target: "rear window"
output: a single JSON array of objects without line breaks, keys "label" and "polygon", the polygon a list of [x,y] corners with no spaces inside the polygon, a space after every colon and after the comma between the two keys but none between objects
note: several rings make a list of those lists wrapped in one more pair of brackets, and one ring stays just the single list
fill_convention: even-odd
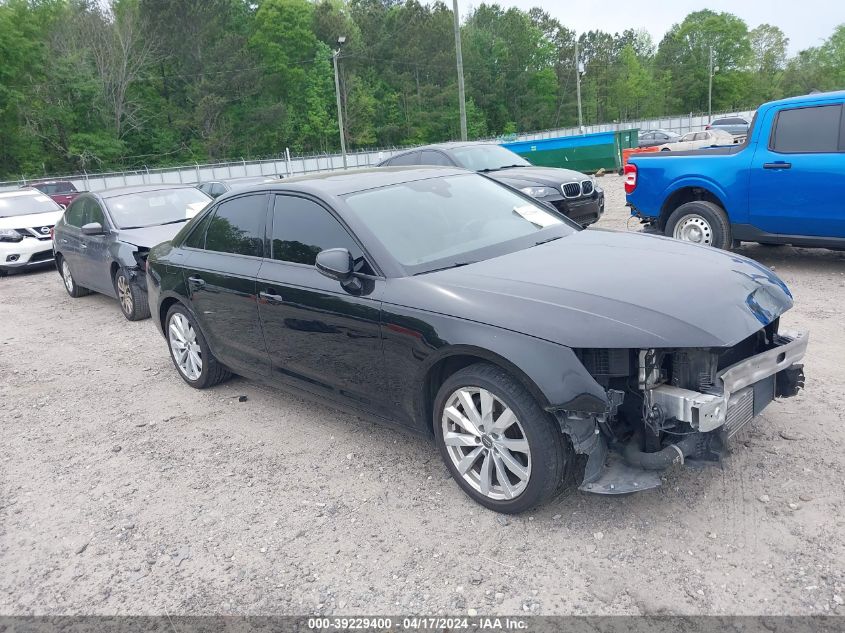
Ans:
[{"label": "rear window", "polygon": [[712,123],[715,125],[744,125],[748,123],[744,119],[737,117],[729,117],[727,118],[717,119]]},{"label": "rear window", "polygon": [[64,182],[46,183],[38,183],[31,186],[49,195],[72,193],[77,191],[75,187],[71,182],[63,181]]},{"label": "rear window", "polygon": [[17,192],[11,192],[0,196],[0,218],[14,217],[26,215],[60,211],[61,207],[48,196],[42,193],[33,192],[32,190],[25,190]]},{"label": "rear window", "polygon": [[839,138],[842,114],[842,105],[832,105],[782,110],[777,116],[770,143],[770,149],[782,153],[827,153],[839,151]]}]

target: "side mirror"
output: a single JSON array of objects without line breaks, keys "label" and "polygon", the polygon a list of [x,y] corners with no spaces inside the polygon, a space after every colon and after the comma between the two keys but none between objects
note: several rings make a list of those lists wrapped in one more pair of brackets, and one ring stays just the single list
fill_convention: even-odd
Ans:
[{"label": "side mirror", "polygon": [[315,265],[318,271],[325,276],[344,284],[352,278],[354,262],[350,252],[344,248],[335,248],[321,251],[316,257]]},{"label": "side mirror", "polygon": [[83,225],[81,228],[82,233],[85,235],[101,235],[105,232],[101,223],[97,222],[94,222]]}]

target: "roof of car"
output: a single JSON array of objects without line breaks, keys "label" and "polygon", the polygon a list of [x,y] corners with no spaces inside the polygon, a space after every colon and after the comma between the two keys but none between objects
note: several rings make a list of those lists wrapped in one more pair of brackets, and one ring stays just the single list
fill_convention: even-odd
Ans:
[{"label": "roof of car", "polygon": [[0,191],[0,198],[5,198],[25,196],[44,196],[44,193],[36,189],[27,187],[18,189],[4,191]]},{"label": "roof of car", "polygon": [[831,98],[845,98],[845,90],[838,91],[821,92],[803,95],[799,95],[770,102],[766,105],[778,105],[799,102],[804,102],[816,100],[823,100]]},{"label": "roof of car", "polygon": [[173,189],[195,188],[195,184],[185,184],[154,184],[127,186],[112,188],[96,192],[97,195],[104,199],[120,196],[146,192]]},{"label": "roof of car", "polygon": [[455,149],[472,146],[481,146],[485,145],[490,146],[500,146],[496,143],[488,141],[449,141],[451,142],[435,143],[409,149],[405,151],[414,151],[430,149],[438,150],[436,149],[446,150]]},{"label": "roof of car", "polygon": [[379,167],[328,172],[293,177],[256,185],[255,190],[286,190],[312,192],[338,196],[381,187],[431,178],[453,175],[475,173],[463,169],[448,167],[426,166],[405,166],[401,167]]}]

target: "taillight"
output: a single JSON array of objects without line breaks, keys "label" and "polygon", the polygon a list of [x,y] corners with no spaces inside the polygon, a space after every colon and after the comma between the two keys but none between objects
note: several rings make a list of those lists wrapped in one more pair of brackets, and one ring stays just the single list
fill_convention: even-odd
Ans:
[{"label": "taillight", "polygon": [[705,128],[705,130],[709,130],[712,129],[712,126],[708,124]]},{"label": "taillight", "polygon": [[635,189],[637,185],[637,166],[631,162],[624,166],[624,187],[626,194],[631,194]]}]

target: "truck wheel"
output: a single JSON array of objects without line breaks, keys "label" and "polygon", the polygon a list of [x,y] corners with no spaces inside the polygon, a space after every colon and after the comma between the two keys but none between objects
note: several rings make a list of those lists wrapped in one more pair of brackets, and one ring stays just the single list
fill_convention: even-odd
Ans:
[{"label": "truck wheel", "polygon": [[732,244],[730,224],[724,210],[716,204],[708,201],[693,201],[680,205],[670,216],[665,227],[664,234],[669,237],[722,249],[729,249]]}]

